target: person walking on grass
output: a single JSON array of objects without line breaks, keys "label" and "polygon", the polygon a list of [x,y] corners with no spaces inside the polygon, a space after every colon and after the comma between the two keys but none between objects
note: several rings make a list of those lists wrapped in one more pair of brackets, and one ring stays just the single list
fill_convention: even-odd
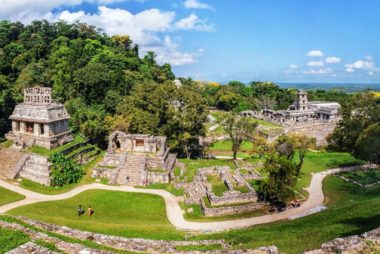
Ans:
[{"label": "person walking on grass", "polygon": [[91,206],[89,206],[87,210],[88,211],[88,215],[91,216],[94,212]]},{"label": "person walking on grass", "polygon": [[83,210],[81,205],[80,204],[77,210],[78,214],[78,216],[81,216],[84,212],[84,210]]}]

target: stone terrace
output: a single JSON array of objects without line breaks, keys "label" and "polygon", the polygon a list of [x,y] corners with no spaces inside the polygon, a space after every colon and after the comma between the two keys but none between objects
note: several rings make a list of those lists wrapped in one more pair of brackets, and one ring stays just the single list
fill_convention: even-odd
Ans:
[{"label": "stone terrace", "polygon": [[[269,247],[264,247],[254,250],[232,250],[229,245],[222,240],[187,241],[177,241],[151,240],[135,238],[126,238],[82,231],[66,227],[59,226],[21,217],[17,217],[22,222],[39,229],[71,238],[86,241],[90,241],[103,246],[109,247],[113,249],[128,251],[139,253],[201,253],[220,254],[224,253],[229,254],[251,253],[256,254],[275,254],[279,253],[277,248],[273,246]],[[56,244],[58,249],[68,253],[79,253],[85,249],[94,254],[113,253],[109,251],[105,251],[89,249],[79,244],[66,243],[57,238],[51,237],[43,233],[37,232],[23,226],[13,223],[4,222],[0,220],[0,227],[3,227],[22,231],[28,234],[33,239],[37,239]],[[223,250],[209,251],[202,252],[194,251],[180,251],[176,250],[176,247],[183,246],[195,246],[214,245],[216,244],[221,245]]]}]

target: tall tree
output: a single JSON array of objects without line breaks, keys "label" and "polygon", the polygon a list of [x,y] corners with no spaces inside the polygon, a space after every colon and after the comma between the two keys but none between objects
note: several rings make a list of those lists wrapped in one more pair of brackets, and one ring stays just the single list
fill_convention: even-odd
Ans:
[{"label": "tall tree", "polygon": [[356,142],[354,150],[354,154],[360,158],[368,161],[372,163],[380,163],[380,122],[371,125],[361,133],[359,137]]},{"label": "tall tree", "polygon": [[251,118],[245,117],[241,117],[233,113],[229,113],[226,117],[221,123],[224,129],[228,135],[232,143],[233,158],[235,161],[237,157],[237,153],[241,150],[241,146],[244,141],[252,141],[255,135],[255,131],[258,125],[256,121]]},{"label": "tall tree", "polygon": [[296,171],[296,165],[293,160],[289,159],[285,156],[280,155],[276,153],[272,153],[270,157],[266,161],[264,166],[264,170],[268,172],[268,178],[262,183],[260,187],[260,191],[264,194],[265,199],[271,202],[276,203],[285,203],[289,199],[294,198],[294,193],[293,188],[297,182]]},{"label": "tall tree", "polygon": [[380,121],[380,107],[372,93],[365,92],[356,94],[342,104],[342,120],[338,124],[334,131],[328,138],[328,149],[332,150],[348,152],[353,152],[356,142],[362,132],[368,127],[372,124]]}]

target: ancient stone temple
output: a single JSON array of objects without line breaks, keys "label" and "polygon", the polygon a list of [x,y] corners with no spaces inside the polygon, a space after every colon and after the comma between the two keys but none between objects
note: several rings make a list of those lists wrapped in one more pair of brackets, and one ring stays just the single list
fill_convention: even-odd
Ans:
[{"label": "ancient stone temple", "polygon": [[12,121],[12,131],[5,135],[7,139],[14,141],[17,146],[25,147],[26,146],[40,146],[49,149],[51,149],[71,141],[73,138],[69,128],[68,122],[69,116],[63,104],[59,104],[52,101],[52,92],[51,88],[43,87],[36,87],[32,88],[24,89],[24,102],[16,106],[13,113],[10,117]]},{"label": "ancient stone temple", "polygon": [[277,124],[284,127],[284,133],[293,132],[298,132],[316,138],[317,142],[317,145],[326,145],[326,138],[334,129],[340,118],[339,111],[341,107],[339,103],[335,102],[309,101],[307,92],[303,90],[298,90],[296,95],[295,102],[289,106],[287,110],[280,110],[264,109],[261,111],[244,111],[239,114],[242,116],[249,116],[253,117]]},{"label": "ancient stone temple", "polygon": [[135,186],[142,186],[151,183],[168,183],[176,160],[176,154],[171,154],[166,142],[166,137],[160,136],[154,136],[138,134],[127,134],[123,132],[117,131],[110,135],[107,153],[103,161],[93,171],[93,177],[107,178],[111,184],[125,184]]}]

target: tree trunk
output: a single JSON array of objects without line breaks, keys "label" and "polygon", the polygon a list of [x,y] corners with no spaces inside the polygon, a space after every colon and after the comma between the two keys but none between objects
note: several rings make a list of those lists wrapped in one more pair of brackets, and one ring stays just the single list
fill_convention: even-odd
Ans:
[{"label": "tree trunk", "polygon": [[237,158],[237,150],[234,150],[233,153],[233,160],[236,160]]}]

